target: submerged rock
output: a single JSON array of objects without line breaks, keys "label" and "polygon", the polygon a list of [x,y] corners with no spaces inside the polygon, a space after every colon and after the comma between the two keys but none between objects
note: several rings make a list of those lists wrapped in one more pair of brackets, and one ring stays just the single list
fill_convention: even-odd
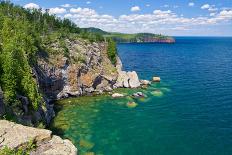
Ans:
[{"label": "submerged rock", "polygon": [[124,97],[124,95],[119,93],[115,93],[111,96],[114,98],[119,98]]},{"label": "submerged rock", "polygon": [[163,92],[159,90],[156,90],[151,93],[154,97],[155,96],[159,97],[163,96]]},{"label": "submerged rock", "polygon": [[146,96],[141,92],[137,92],[132,95],[132,96],[136,98],[142,98]]},{"label": "submerged rock", "polygon": [[128,108],[135,108],[138,104],[134,102],[128,102],[127,105]]}]

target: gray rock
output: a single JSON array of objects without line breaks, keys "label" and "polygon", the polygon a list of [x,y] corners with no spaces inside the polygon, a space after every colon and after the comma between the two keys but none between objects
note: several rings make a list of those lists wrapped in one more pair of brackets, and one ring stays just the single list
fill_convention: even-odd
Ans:
[{"label": "gray rock", "polygon": [[140,86],[141,84],[138,77],[137,73],[134,71],[130,72],[127,73],[127,74],[129,78],[129,86],[132,88],[136,88]]},{"label": "gray rock", "polygon": [[112,97],[115,98],[119,98],[124,97],[124,95],[119,93],[116,93],[112,94]]},{"label": "gray rock", "polygon": [[51,136],[52,132],[48,130],[42,129],[38,129],[30,127],[25,126],[11,122],[4,120],[0,120],[0,149],[5,146],[9,147],[13,149],[17,149],[19,147],[26,147],[26,144],[32,141],[36,143],[37,147],[37,148],[30,153],[32,155],[76,155],[77,153],[77,148],[68,140],[62,140],[60,137],[56,136]]},{"label": "gray rock", "polygon": [[146,80],[140,80],[140,83],[143,85],[150,85],[152,83],[150,81]]},{"label": "gray rock", "polygon": [[29,142],[34,140],[35,142],[39,144],[49,140],[51,139],[51,134],[52,132],[48,130],[32,128],[33,127],[28,127],[18,124],[4,120],[0,120],[0,133],[4,133],[0,136],[5,139],[4,140],[4,141],[0,143],[0,147],[7,146],[13,149],[20,147]]},{"label": "gray rock", "polygon": [[132,95],[132,96],[136,98],[146,97],[145,96],[142,92],[137,92]]}]

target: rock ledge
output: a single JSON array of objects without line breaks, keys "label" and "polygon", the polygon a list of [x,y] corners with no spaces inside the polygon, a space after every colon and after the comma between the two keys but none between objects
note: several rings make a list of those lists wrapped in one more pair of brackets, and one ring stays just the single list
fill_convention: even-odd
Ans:
[{"label": "rock ledge", "polygon": [[51,130],[39,129],[25,126],[11,122],[4,120],[0,120],[0,149],[4,147],[5,146],[9,147],[13,149],[16,149],[23,146],[31,141],[35,141],[37,148],[32,152],[30,153],[33,155],[76,155],[77,153],[77,148],[68,140],[64,140],[57,136],[54,135],[53,136]]}]

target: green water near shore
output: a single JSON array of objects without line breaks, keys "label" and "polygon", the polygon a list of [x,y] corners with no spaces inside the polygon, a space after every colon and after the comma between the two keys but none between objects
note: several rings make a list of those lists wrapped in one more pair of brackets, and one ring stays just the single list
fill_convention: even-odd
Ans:
[{"label": "green water near shore", "polygon": [[[57,115],[54,120],[52,124],[51,128],[56,134],[60,135],[64,138],[67,138],[71,140],[79,150],[80,154],[92,153],[99,154],[108,154],[113,151],[112,155],[113,154],[120,154],[124,153],[127,148],[124,143],[130,143],[130,137],[126,142],[124,138],[134,134],[137,132],[136,125],[146,122],[146,118],[144,118],[143,109],[149,108],[149,104],[155,104],[155,101],[159,102],[166,95],[172,90],[166,85],[158,83],[154,83],[146,89],[118,89],[114,92],[122,93],[126,96],[122,98],[112,98],[110,94],[107,94],[99,96],[88,96],[76,98],[67,99],[59,101],[56,104]],[[133,98],[131,95],[137,91],[145,93],[146,97],[142,98]],[[137,106],[128,106],[128,102],[134,102]],[[146,132],[150,132],[148,128],[140,128]]]}]

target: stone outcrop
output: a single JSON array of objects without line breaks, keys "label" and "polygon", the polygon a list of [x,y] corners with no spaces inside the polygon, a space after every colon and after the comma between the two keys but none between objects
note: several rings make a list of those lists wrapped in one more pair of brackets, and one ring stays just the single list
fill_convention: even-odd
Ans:
[{"label": "stone outcrop", "polygon": [[[118,74],[114,66],[108,58],[107,53],[107,43],[89,43],[84,40],[80,39],[71,40],[67,39],[64,41],[69,52],[68,58],[62,55],[53,55],[48,58],[41,54],[39,55],[38,65],[34,67],[34,71],[40,88],[48,98],[53,99],[57,99],[66,98],[72,96],[79,96],[88,94],[93,93],[101,93],[105,91],[112,91],[113,85],[117,79]],[[53,44],[52,50],[56,51],[61,49],[61,48],[58,42]]]},{"label": "stone outcrop", "polygon": [[[67,48],[69,52],[69,56],[57,55],[50,56],[49,59],[42,54],[39,55],[39,59],[37,64],[34,68],[35,75],[37,79],[40,89],[43,91],[47,98],[53,99],[57,99],[66,98],[72,96],[79,96],[86,95],[94,93],[98,94],[107,91],[111,91],[115,88],[123,87],[128,88],[136,88],[140,86],[140,82],[137,74],[135,71],[131,72],[122,71],[122,64],[120,58],[118,57],[116,66],[112,65],[112,64],[108,57],[107,52],[107,43],[90,43],[85,41],[81,39],[72,40],[66,39],[65,42]],[[59,43],[54,43],[52,46],[52,51],[61,50],[61,47],[59,47]]]},{"label": "stone outcrop", "polygon": [[9,147],[12,149],[16,149],[20,147],[26,147],[27,143],[33,142],[35,143],[37,147],[30,153],[33,155],[75,155],[77,154],[77,150],[73,144],[68,140],[62,140],[60,137],[52,135],[52,132],[48,130],[42,129],[38,129],[30,127],[25,126],[4,120],[0,120],[0,149],[4,147],[5,146]]},{"label": "stone outcrop", "polygon": [[116,68],[118,73],[118,77],[116,83],[114,84],[114,88],[135,88],[140,87],[141,84],[138,77],[137,73],[134,71],[130,72],[122,71],[122,63],[119,57],[117,57],[117,61]]}]

